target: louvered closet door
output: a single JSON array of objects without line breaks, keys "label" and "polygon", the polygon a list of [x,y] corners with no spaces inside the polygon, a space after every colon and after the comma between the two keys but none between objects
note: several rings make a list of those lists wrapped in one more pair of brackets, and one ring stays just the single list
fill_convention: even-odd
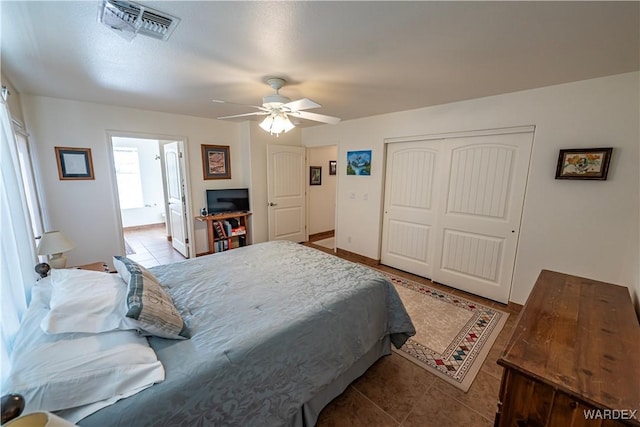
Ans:
[{"label": "louvered closet door", "polygon": [[435,245],[434,225],[436,218],[439,180],[441,179],[438,167],[440,154],[440,140],[395,143],[387,145],[387,154],[381,263],[428,278],[432,276]]},{"label": "louvered closet door", "polygon": [[387,162],[381,263],[478,295],[505,303],[509,298],[533,136],[533,128],[507,130],[491,135],[486,132],[478,136],[449,137],[442,139],[392,143],[387,145]]}]

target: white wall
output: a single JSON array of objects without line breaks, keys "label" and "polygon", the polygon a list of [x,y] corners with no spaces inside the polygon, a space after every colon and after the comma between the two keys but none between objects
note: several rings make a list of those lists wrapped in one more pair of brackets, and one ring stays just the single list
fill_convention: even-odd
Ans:
[{"label": "white wall", "polygon": [[[613,76],[355,120],[343,122],[337,125],[302,129],[302,144],[308,147],[338,143],[338,184],[336,237],[337,247],[375,259],[380,258],[381,220],[383,191],[384,139],[389,138],[529,125],[535,125],[536,129],[511,296],[510,301],[524,303],[541,269],[548,269],[624,285],[639,293],[639,215],[640,181],[638,164],[640,139],[639,72]],[[554,179],[558,150],[562,148],[601,147],[614,146],[608,181],[575,181]],[[347,176],[343,167],[346,151],[372,149],[372,171],[369,177]],[[349,193],[355,193],[356,199],[348,199]]]},{"label": "white wall", "polygon": [[[76,248],[66,254],[70,265],[83,264],[96,261],[106,261],[110,263],[113,255],[123,253],[118,226],[114,189],[115,176],[108,153],[107,130],[138,134],[141,138],[153,135],[159,139],[186,139],[190,192],[188,199],[191,218],[197,216],[205,203],[205,188],[248,187],[250,182],[250,163],[246,161],[248,149],[241,137],[241,127],[235,123],[223,121],[59,99],[21,94],[21,99],[30,139],[36,148],[39,161],[39,179],[48,216],[47,229],[60,229],[76,244]],[[59,181],[54,151],[54,146],[66,146],[91,148],[94,166],[95,180],[71,181]],[[201,144],[230,145],[232,180],[204,181],[202,173]],[[206,225],[195,220],[195,253],[207,252]]]},{"label": "white wall", "polygon": [[309,186],[307,177],[308,193],[308,230],[309,234],[313,234],[335,230],[335,218],[337,175],[329,175],[329,161],[333,160],[337,160],[337,147],[336,145],[321,147],[312,147],[307,149],[307,162],[309,166],[322,166],[321,185]]}]

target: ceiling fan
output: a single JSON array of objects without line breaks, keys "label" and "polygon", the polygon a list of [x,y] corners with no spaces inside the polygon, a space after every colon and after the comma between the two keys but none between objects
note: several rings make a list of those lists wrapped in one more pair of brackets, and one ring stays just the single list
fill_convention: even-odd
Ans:
[{"label": "ceiling fan", "polygon": [[260,123],[260,127],[266,131],[277,136],[283,132],[287,132],[296,126],[291,122],[290,117],[295,117],[330,124],[337,124],[341,120],[340,118],[304,111],[322,106],[307,98],[304,98],[292,101],[289,98],[279,94],[279,90],[286,84],[286,79],[278,77],[273,77],[266,80],[267,84],[277,93],[263,97],[263,102],[262,106],[258,106],[241,104],[220,100],[213,100],[213,102],[240,105],[254,108],[258,110],[253,112],[228,116],[218,117],[218,119],[226,119],[250,116],[266,116],[264,120]]}]

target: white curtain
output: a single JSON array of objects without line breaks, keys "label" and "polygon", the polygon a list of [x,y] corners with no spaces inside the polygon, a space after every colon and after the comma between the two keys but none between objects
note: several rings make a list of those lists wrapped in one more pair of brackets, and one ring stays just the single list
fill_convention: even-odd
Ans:
[{"label": "white curtain", "polygon": [[[37,277],[33,267],[37,264],[35,249],[35,241],[30,223],[24,187],[22,180],[16,142],[9,110],[4,100],[0,99],[0,136],[1,140],[0,163],[0,197],[1,245],[0,264],[0,310],[2,340],[0,344],[1,378],[3,385],[10,367],[10,355],[15,336],[29,301],[31,288]],[[2,387],[2,394],[9,392]]]}]

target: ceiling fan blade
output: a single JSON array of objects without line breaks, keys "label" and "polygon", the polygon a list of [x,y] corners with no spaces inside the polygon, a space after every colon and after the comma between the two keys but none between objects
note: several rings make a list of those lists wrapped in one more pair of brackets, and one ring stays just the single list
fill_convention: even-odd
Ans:
[{"label": "ceiling fan blade", "polygon": [[228,101],[213,99],[212,102],[215,103],[225,104],[241,106],[255,108],[264,111],[268,111],[265,107],[252,105],[237,103]]},{"label": "ceiling fan blade", "polygon": [[291,111],[296,111],[309,109],[318,108],[322,106],[307,98],[303,98],[301,99],[295,100],[282,105],[282,107],[287,108]]},{"label": "ceiling fan blade", "polygon": [[257,116],[270,114],[269,113],[261,111],[256,112],[242,114],[234,115],[219,117],[216,119],[226,119],[242,117],[251,116],[257,115]]},{"label": "ceiling fan blade", "polygon": [[296,111],[288,114],[297,117],[329,124],[338,124],[341,120],[340,118],[308,112],[302,111]]}]

